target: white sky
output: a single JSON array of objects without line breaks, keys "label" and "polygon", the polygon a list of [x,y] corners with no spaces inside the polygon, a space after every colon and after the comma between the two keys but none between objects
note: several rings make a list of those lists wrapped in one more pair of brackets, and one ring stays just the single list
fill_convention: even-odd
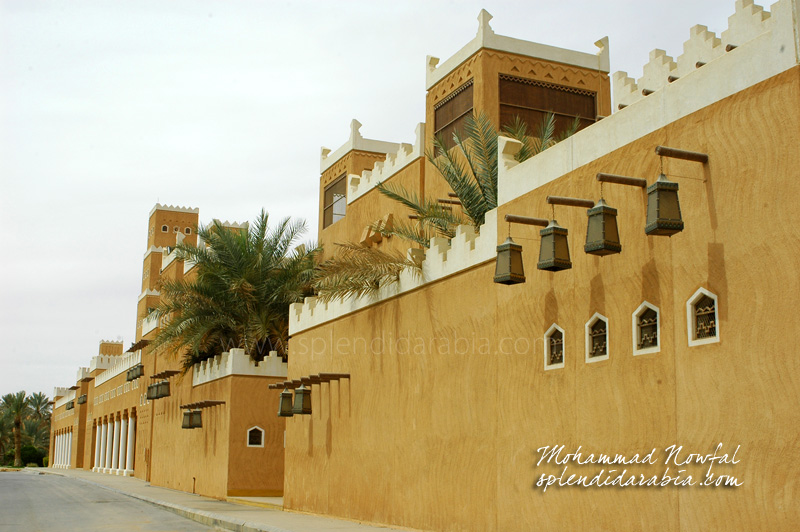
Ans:
[{"label": "white sky", "polygon": [[379,1],[299,2],[169,0],[73,1],[0,0],[0,384],[0,394],[21,390],[52,394],[53,387],[74,385],[77,367],[88,365],[101,339],[123,340],[126,349],[133,340],[149,212],[156,202],[199,207],[202,224],[214,218],[242,221],[253,219],[263,206],[275,217],[294,216],[307,219],[310,240],[316,237],[320,145],[335,149],[346,140],[352,117],[363,123],[363,136],[395,142],[413,142],[415,125],[424,120],[426,54],[446,59],[474,37],[481,7],[493,14],[492,27],[499,34],[595,54],[594,40],[609,35],[612,72],[622,69],[638,79],[651,49],[660,48],[677,58],[693,24],[705,24],[719,36],[734,10],[734,0],[612,1]]}]

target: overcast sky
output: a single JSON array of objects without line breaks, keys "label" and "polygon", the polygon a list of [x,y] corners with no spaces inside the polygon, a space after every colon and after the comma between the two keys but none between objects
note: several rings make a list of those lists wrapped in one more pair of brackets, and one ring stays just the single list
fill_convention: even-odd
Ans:
[{"label": "overcast sky", "polygon": [[424,120],[425,55],[448,58],[475,36],[480,8],[493,14],[492,27],[499,34],[591,53],[598,38],[610,36],[611,71],[624,70],[637,79],[651,49],[660,48],[677,58],[693,24],[705,24],[719,36],[734,10],[734,0],[612,1],[361,1],[357,2],[177,1],[70,1],[0,0],[0,303],[0,394],[21,390],[52,394],[53,387],[74,385],[77,367],[88,365],[101,339],[123,340],[126,348],[133,342],[149,211],[156,202],[199,207],[202,224],[214,218],[241,221],[253,219],[263,206],[274,217],[295,216],[307,219],[310,239],[316,238],[320,146],[338,148],[348,137],[350,119],[360,120],[364,137],[413,144],[415,124]]}]

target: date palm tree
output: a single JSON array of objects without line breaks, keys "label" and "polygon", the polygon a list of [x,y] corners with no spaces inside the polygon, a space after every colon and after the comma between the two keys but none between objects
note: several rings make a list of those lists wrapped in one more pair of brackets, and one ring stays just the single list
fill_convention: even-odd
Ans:
[{"label": "date palm tree", "polygon": [[[436,199],[423,198],[401,186],[382,183],[375,185],[380,192],[410,210],[414,221],[396,220],[389,229],[379,224],[372,228],[384,236],[396,236],[422,248],[428,248],[431,237],[453,238],[458,225],[471,224],[479,231],[487,212],[497,207],[498,195],[498,132],[485,113],[479,113],[467,116],[463,133],[453,133],[454,147],[449,149],[441,135],[434,138],[434,150],[425,155],[453,191],[460,203],[460,212],[442,204]],[[338,253],[318,267],[313,285],[322,300],[363,296],[376,293],[381,286],[397,282],[401,271],[408,269],[416,273],[420,273],[420,264],[399,253],[385,252],[372,247],[349,242],[338,245]],[[535,134],[530,133],[526,123],[518,117],[503,128],[503,134],[523,143],[515,158],[521,163],[575,133],[581,124],[577,117],[570,127],[557,135],[555,115],[547,113]]]},{"label": "date palm tree", "polygon": [[166,318],[166,324],[159,332],[151,345],[173,350],[181,357],[185,372],[196,363],[233,348],[242,348],[253,360],[259,360],[273,349],[285,356],[288,336],[288,305],[312,293],[310,283],[317,251],[315,246],[294,246],[305,230],[305,222],[282,219],[275,227],[269,228],[269,215],[263,210],[259,217],[244,229],[230,228],[217,221],[208,226],[198,228],[198,246],[182,243],[176,245],[178,258],[195,263],[196,275],[193,279],[163,281],[160,287],[163,299],[154,311],[156,318]]},{"label": "date palm tree", "polygon": [[22,447],[22,425],[24,420],[30,415],[31,411],[29,398],[23,390],[19,392],[6,394],[2,398],[2,407],[4,415],[8,416],[13,425],[13,434],[15,454],[14,457],[14,467],[22,467],[21,449]]}]

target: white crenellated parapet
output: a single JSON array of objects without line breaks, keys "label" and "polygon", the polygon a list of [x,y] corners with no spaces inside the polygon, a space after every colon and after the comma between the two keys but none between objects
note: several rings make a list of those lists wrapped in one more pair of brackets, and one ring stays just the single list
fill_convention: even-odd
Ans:
[{"label": "white crenellated parapet", "polygon": [[113,357],[113,361],[109,367],[95,378],[95,387],[99,386],[141,362],[141,351],[137,350],[136,352],[126,353],[121,356]]},{"label": "white crenellated parapet", "polygon": [[70,401],[74,400],[76,397],[76,390],[71,390],[67,389],[63,395],[59,398],[55,400],[54,410],[63,406]]},{"label": "white crenellated parapet", "polygon": [[696,70],[698,63],[707,63],[724,54],[724,46],[722,46],[721,41],[714,32],[710,32],[706,26],[702,25],[695,25],[690,30],[690,39],[684,42],[683,47],[684,53],[677,58],[677,63],[676,76],[680,78]]},{"label": "white crenellated parapet", "polygon": [[363,171],[361,176],[353,175],[348,176],[349,191],[347,197],[347,204],[351,203],[374,188],[377,183],[385,181],[416,160],[424,156],[425,123],[419,123],[415,130],[415,141],[413,145],[404,143],[400,144],[396,152],[388,153],[385,161],[377,162],[371,171],[367,170]]},{"label": "white crenellated parapet", "polygon": [[[165,270],[168,265],[177,259],[177,253],[178,255],[177,249],[173,248],[169,253],[163,253],[162,258],[161,271]],[[182,236],[182,233],[178,233],[178,236]]]},{"label": "white crenellated parapet", "polygon": [[[775,56],[764,60],[772,63],[780,53],[796,56],[798,51],[797,34],[793,31],[797,18],[797,0],[781,0],[771,6],[772,13],[765,11],[751,0],[737,0],[735,4],[735,13],[728,18],[728,27],[719,38],[704,25],[696,25],[690,29],[690,38],[683,45],[683,54],[679,56],[675,62],[662,50],[653,50],[650,54],[650,60],[643,68],[643,77],[635,81],[624,72],[615,72],[613,76],[614,105],[628,106],[644,98],[643,91],[658,91],[670,83],[670,76],[675,81],[694,72],[703,66],[729,53],[742,56],[738,49],[769,33],[773,34],[773,40],[785,45],[792,43],[790,48],[772,48],[769,53]],[[742,62],[739,68],[747,68],[747,58],[741,56]]]},{"label": "white crenellated parapet", "polygon": [[144,336],[156,329],[159,325],[159,320],[155,312],[152,312],[142,319],[142,330],[141,335]]},{"label": "white crenellated parapet", "polygon": [[288,364],[283,362],[282,358],[274,351],[270,351],[268,356],[258,363],[254,361],[241,349],[234,348],[213,358],[194,365],[192,377],[192,385],[196,386],[222,378],[233,375],[272,377],[287,377]]},{"label": "white crenellated parapet", "polygon": [[[771,6],[770,16],[766,16],[749,1],[737,1],[737,14],[728,21],[737,30],[725,35],[756,36],[728,51],[724,51],[725,39],[719,40],[702,26],[693,28],[690,43],[684,46],[685,53],[677,59],[677,72],[684,71],[699,61],[706,64],[689,72],[646,97],[641,96],[641,88],[623,72],[614,73],[615,99],[617,103],[626,103],[636,98],[633,104],[590,126],[523,163],[513,164],[507,157],[513,157],[514,147],[501,138],[498,147],[502,163],[498,170],[498,204],[502,205],[653,132],[675,121],[788,70],[800,64],[800,29],[798,25],[798,0],[780,0]],[[659,64],[669,66],[666,57],[657,54],[653,59]],[[743,27],[751,28],[748,34]]]},{"label": "white crenellated parapet", "polygon": [[199,208],[195,208],[179,206],[168,205],[164,204],[156,203],[154,207],[151,210],[149,216],[151,216],[156,210],[177,212],[190,213],[199,213]]},{"label": "white crenellated parapet", "polygon": [[401,148],[399,144],[371,139],[367,139],[361,135],[360,130],[362,125],[358,120],[352,119],[350,126],[350,135],[347,141],[335,151],[331,152],[331,150],[325,147],[321,147],[320,166],[320,172],[323,173],[334,164],[351,151],[355,150],[386,154],[395,153]]},{"label": "white crenellated parapet", "polygon": [[79,367],[77,372],[77,376],[76,381],[81,381],[81,380],[90,378],[91,370],[87,367]]},{"label": "white crenellated parapet", "polygon": [[69,387],[55,387],[53,393],[53,397],[52,395],[53,400],[56,400],[60,398],[65,396],[69,391]]},{"label": "white crenellated parapet", "polygon": [[476,234],[475,227],[462,225],[457,228],[455,236],[450,240],[440,237],[431,238],[429,250],[410,249],[408,255],[409,259],[421,264],[422,275],[407,268],[401,272],[398,282],[381,287],[376,295],[325,302],[315,297],[306,298],[303,303],[290,304],[289,321],[290,335],[338,318],[365,308],[402,293],[408,292],[429,283],[440,280],[495,258],[497,242],[497,209],[486,213],[484,224],[480,228],[480,234]]},{"label": "white crenellated parapet", "polygon": [[569,65],[609,72],[610,65],[608,39],[604,37],[594,43],[598,48],[598,52],[594,54],[585,53],[518,39],[496,34],[489,24],[493,16],[485,10],[481,10],[478,16],[478,29],[475,37],[451,57],[439,65],[439,58],[427,55],[426,62],[426,90],[431,88],[482,48],[506,52],[543,59]]},{"label": "white crenellated parapet", "polygon": [[99,355],[92,357],[89,368],[91,373],[97,370],[103,370],[107,369],[113,365],[113,363],[120,357],[113,355]]}]

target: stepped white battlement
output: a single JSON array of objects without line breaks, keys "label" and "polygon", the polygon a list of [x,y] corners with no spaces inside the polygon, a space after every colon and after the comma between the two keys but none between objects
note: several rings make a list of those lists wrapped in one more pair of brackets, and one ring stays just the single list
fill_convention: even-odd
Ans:
[{"label": "stepped white battlement", "polygon": [[[662,50],[654,50],[642,78],[637,83],[623,72],[614,74],[615,100],[627,106],[521,164],[512,159],[519,145],[501,136],[498,142],[500,162],[498,170],[498,204],[502,205],[669,124],[800,64],[800,31],[798,27],[798,0],[780,0],[771,6],[771,13],[766,13],[750,0],[737,0],[735,14],[729,18],[729,28],[719,40],[703,26],[695,26],[681,56],[676,63]],[[728,44],[737,45],[726,53],[724,46]],[[642,95],[642,88],[653,92],[646,96]],[[706,62],[700,68],[696,68],[697,61]],[[679,78],[670,82],[668,75]]]},{"label": "stepped white battlement", "polygon": [[54,400],[57,400],[58,398],[63,397],[69,392],[69,388],[67,387],[54,387],[53,396],[52,396]]},{"label": "stepped white battlement", "polygon": [[363,171],[361,176],[355,175],[348,176],[349,191],[347,197],[347,204],[351,203],[374,188],[377,183],[385,181],[400,171],[414,161],[424,156],[425,123],[419,123],[415,129],[415,140],[414,144],[401,143],[397,151],[392,153],[388,153],[385,161],[376,162],[372,170]]},{"label": "stepped white battlement", "polygon": [[704,25],[696,25],[690,29],[690,38],[683,44],[683,53],[675,60],[663,50],[657,49],[651,51],[649,61],[643,68],[643,76],[635,81],[622,71],[613,73],[613,89],[615,105],[628,106],[663,88],[669,84],[677,81],[727,54],[740,57],[739,66],[746,69],[748,60],[743,52],[754,41],[765,35],[775,34],[765,40],[792,46],[788,49],[772,46],[767,49],[775,57],[764,57],[765,61],[779,60],[780,53],[788,56],[797,54],[796,39],[793,29],[797,19],[797,0],[781,0],[771,6],[771,12],[766,11],[751,0],[736,0],[734,14],[728,18],[728,27],[719,38]]},{"label": "stepped white battlement", "polygon": [[283,362],[282,358],[275,351],[271,351],[264,359],[256,364],[250,357],[246,355],[244,350],[234,348],[213,358],[194,365],[192,375],[192,385],[196,386],[232,375],[240,375],[270,377],[287,377],[287,370],[288,364]]},{"label": "stepped white battlement", "polygon": [[[53,410],[54,410],[63,406],[70,401],[74,400],[76,396],[76,390],[71,390],[64,388],[56,388],[56,390],[64,390],[63,395],[58,399],[56,399]],[[54,390],[54,397],[56,392]]]},{"label": "stepped white battlement", "polygon": [[89,368],[91,373],[97,370],[104,370],[110,367],[114,363],[118,356],[112,355],[99,355],[92,357]]},{"label": "stepped white battlement", "polygon": [[113,358],[109,367],[95,378],[95,387],[99,386],[141,362],[141,351],[137,351],[132,353],[128,353]]},{"label": "stepped white battlement", "polygon": [[333,152],[328,148],[324,147],[321,148],[320,163],[320,173],[323,173],[334,164],[344,157],[350,151],[356,150],[368,152],[389,154],[390,153],[396,153],[400,147],[399,144],[371,139],[364,138],[360,133],[361,123],[354,119],[350,123],[350,135],[347,141],[341,146]]},{"label": "stepped white battlement", "polygon": [[164,204],[156,203],[150,212],[149,217],[157,210],[177,212],[194,213],[199,213],[199,208],[195,208],[189,207],[168,205]]},{"label": "stepped white battlement", "polygon": [[86,378],[86,379],[91,378],[90,373],[91,375],[91,370],[87,367],[79,367],[77,371],[76,383],[77,382],[78,382]]},{"label": "stepped white battlement", "polygon": [[406,270],[401,273],[398,282],[383,286],[376,295],[325,302],[315,297],[306,298],[303,303],[290,304],[289,321],[290,335],[339,318],[393,297],[447,277],[495,258],[497,242],[497,209],[487,213],[478,235],[474,227],[465,225],[459,226],[453,239],[437,237],[431,239],[429,250],[409,249],[409,258],[421,264],[421,274]]}]

